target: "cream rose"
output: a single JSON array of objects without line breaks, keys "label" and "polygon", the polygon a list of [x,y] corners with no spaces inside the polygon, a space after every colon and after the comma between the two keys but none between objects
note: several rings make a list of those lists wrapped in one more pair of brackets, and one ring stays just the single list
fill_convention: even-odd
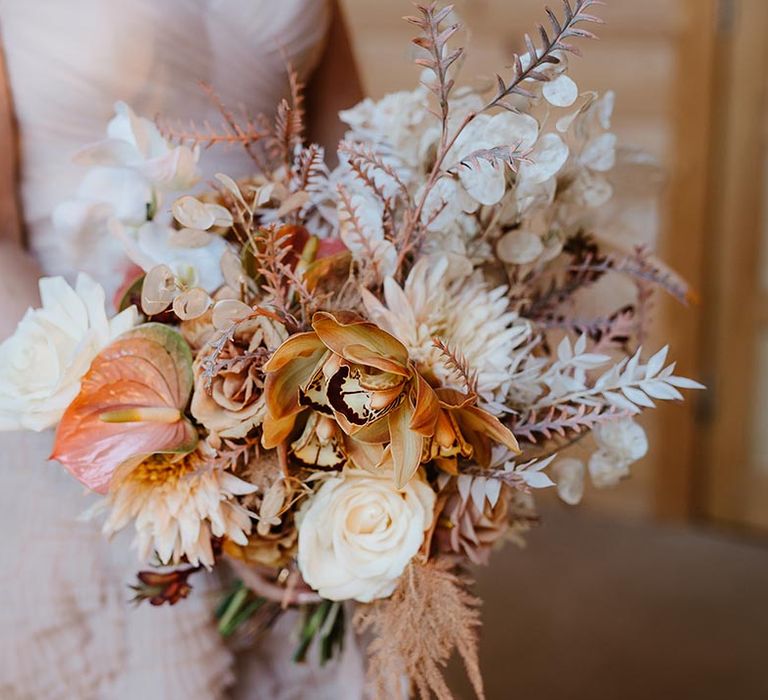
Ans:
[{"label": "cream rose", "polygon": [[191,405],[192,415],[209,430],[224,438],[242,438],[262,422],[267,409],[263,398],[264,376],[261,368],[265,360],[285,339],[286,335],[283,328],[264,317],[258,317],[241,323],[217,357],[218,369],[209,383],[204,376],[205,360],[210,354],[210,347],[205,347],[201,350],[195,363],[195,387]]},{"label": "cream rose", "polygon": [[354,599],[363,603],[391,595],[408,563],[419,550],[424,540],[424,534],[432,522],[435,497],[433,490],[420,475],[415,477],[400,491],[395,488],[391,473],[383,471],[379,476],[362,470],[349,469],[340,476],[327,479],[301,512],[298,521],[298,564],[305,581],[323,597],[332,600]]},{"label": "cream rose", "polygon": [[80,381],[98,352],[119,335],[133,327],[137,321],[137,311],[133,306],[109,320],[105,312],[105,294],[103,288],[88,276],[80,274],[73,290],[62,277],[42,278],[39,283],[42,308],[28,310],[13,335],[0,345],[0,430],[28,429],[39,431],[56,424],[79,391]]}]

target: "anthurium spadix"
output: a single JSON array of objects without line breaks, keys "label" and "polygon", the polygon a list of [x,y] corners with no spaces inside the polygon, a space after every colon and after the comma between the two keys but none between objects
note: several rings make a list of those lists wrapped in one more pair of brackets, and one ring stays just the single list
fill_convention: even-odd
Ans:
[{"label": "anthurium spadix", "polygon": [[59,461],[79,480],[89,488],[101,493],[106,492],[117,469],[129,462],[157,453],[186,453],[195,448],[198,438],[196,429],[183,415],[193,386],[192,357],[189,347],[179,333],[167,326],[156,323],[148,323],[125,333],[99,353],[82,381],[79,394],[65,412],[58,429],[51,458]]}]

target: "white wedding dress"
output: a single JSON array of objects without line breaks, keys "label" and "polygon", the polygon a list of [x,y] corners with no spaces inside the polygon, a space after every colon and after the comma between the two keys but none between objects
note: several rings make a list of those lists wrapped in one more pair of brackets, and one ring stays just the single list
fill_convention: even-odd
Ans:
[{"label": "white wedding dress", "polygon": [[[215,578],[196,575],[192,597],[172,608],[130,607],[127,602],[138,561],[129,546],[130,532],[116,543],[104,542],[97,523],[76,520],[90,502],[79,485],[57,464],[47,462],[53,435],[0,433],[0,530],[3,540],[0,568],[0,699],[9,700],[143,698],[147,700],[210,699],[232,695],[244,698],[360,698],[360,658],[349,652],[343,663],[320,671],[290,666],[287,631],[280,629],[259,649],[236,662],[212,625]],[[230,105],[244,104],[250,112],[271,111],[286,88],[286,59],[306,74],[318,57],[331,13],[325,0],[0,0],[0,21],[13,102],[20,133],[21,199],[30,243],[46,273],[72,275],[79,253],[78,242],[57,238],[49,221],[53,207],[73,195],[82,174],[70,159],[81,146],[101,139],[116,100],[124,100],[142,115],[216,120],[216,111],[197,84],[205,80]],[[251,162],[239,149],[227,152],[205,151],[201,164],[205,178],[222,171],[236,177],[248,173]]]}]

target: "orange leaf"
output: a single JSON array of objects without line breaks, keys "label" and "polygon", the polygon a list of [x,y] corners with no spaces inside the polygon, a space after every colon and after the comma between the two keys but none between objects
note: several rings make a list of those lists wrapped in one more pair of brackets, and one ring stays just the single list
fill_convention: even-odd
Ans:
[{"label": "orange leaf", "polygon": [[79,480],[91,489],[103,493],[107,491],[115,471],[125,462],[151,454],[172,452],[185,453],[194,449],[198,438],[195,428],[183,415],[193,386],[192,357],[189,348],[181,336],[172,328],[156,323],[148,323],[122,335],[97,356],[82,381],[80,392],[66,411],[58,428],[51,458],[59,461]]}]

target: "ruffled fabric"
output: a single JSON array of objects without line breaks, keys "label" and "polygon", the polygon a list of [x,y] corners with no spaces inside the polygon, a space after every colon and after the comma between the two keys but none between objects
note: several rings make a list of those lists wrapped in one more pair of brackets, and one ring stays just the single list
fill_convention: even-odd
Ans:
[{"label": "ruffled fabric", "polygon": [[[21,140],[21,197],[31,245],[47,273],[73,277],[76,270],[88,271],[102,282],[110,266],[91,243],[57,237],[49,220],[54,207],[74,194],[82,174],[70,161],[78,149],[101,138],[117,100],[126,100],[141,114],[218,121],[216,109],[198,87],[198,80],[208,82],[229,106],[245,105],[250,113],[271,112],[286,90],[285,67],[288,61],[305,74],[318,58],[330,14],[327,0],[133,0],[127,3],[98,0],[0,0],[3,43]],[[214,577],[196,576],[193,596],[172,608],[132,607],[127,602],[138,561],[129,546],[130,533],[111,543],[104,541],[97,523],[76,520],[89,503],[80,486],[56,464],[48,463],[52,434],[0,433],[0,530],[5,535],[0,562],[0,649],[0,697],[4,700],[74,700],[139,698],[170,700],[217,700],[234,681],[232,656],[213,626]],[[207,152],[202,165],[205,179],[222,170],[235,177],[248,173],[253,165],[240,149]],[[300,698],[308,688],[293,668],[276,686],[289,688],[295,677]]]},{"label": "ruffled fabric", "polygon": [[128,583],[132,582],[138,564],[126,538],[112,543],[104,541],[97,523],[77,521],[90,500],[81,487],[56,464],[46,463],[53,436],[49,433],[0,433],[0,483],[4,496],[1,516],[5,537],[0,582],[3,598],[0,616],[0,698],[86,699],[91,698],[220,698],[233,679],[230,652],[224,647],[212,621],[212,600],[205,594],[206,580],[197,579],[195,595],[177,607],[160,609],[130,606]]},{"label": "ruffled fabric", "polygon": [[[78,240],[59,235],[49,221],[55,206],[73,197],[84,172],[72,163],[72,157],[81,147],[102,139],[116,100],[126,101],[139,115],[170,120],[221,123],[221,116],[199,82],[210,84],[226,105],[237,112],[243,105],[249,114],[272,113],[288,88],[286,67],[289,62],[303,75],[307,75],[318,59],[331,14],[328,0],[134,0],[125,2],[97,0],[0,0],[3,42],[15,109],[21,133],[22,203],[31,245],[46,272],[70,277],[75,269],[88,272],[108,288],[109,272],[120,267],[114,261],[103,258],[113,252],[87,235]],[[208,149],[201,162],[204,181],[209,182],[217,171],[237,177],[253,172],[253,163],[240,147]],[[104,227],[95,211],[94,228]]]}]

